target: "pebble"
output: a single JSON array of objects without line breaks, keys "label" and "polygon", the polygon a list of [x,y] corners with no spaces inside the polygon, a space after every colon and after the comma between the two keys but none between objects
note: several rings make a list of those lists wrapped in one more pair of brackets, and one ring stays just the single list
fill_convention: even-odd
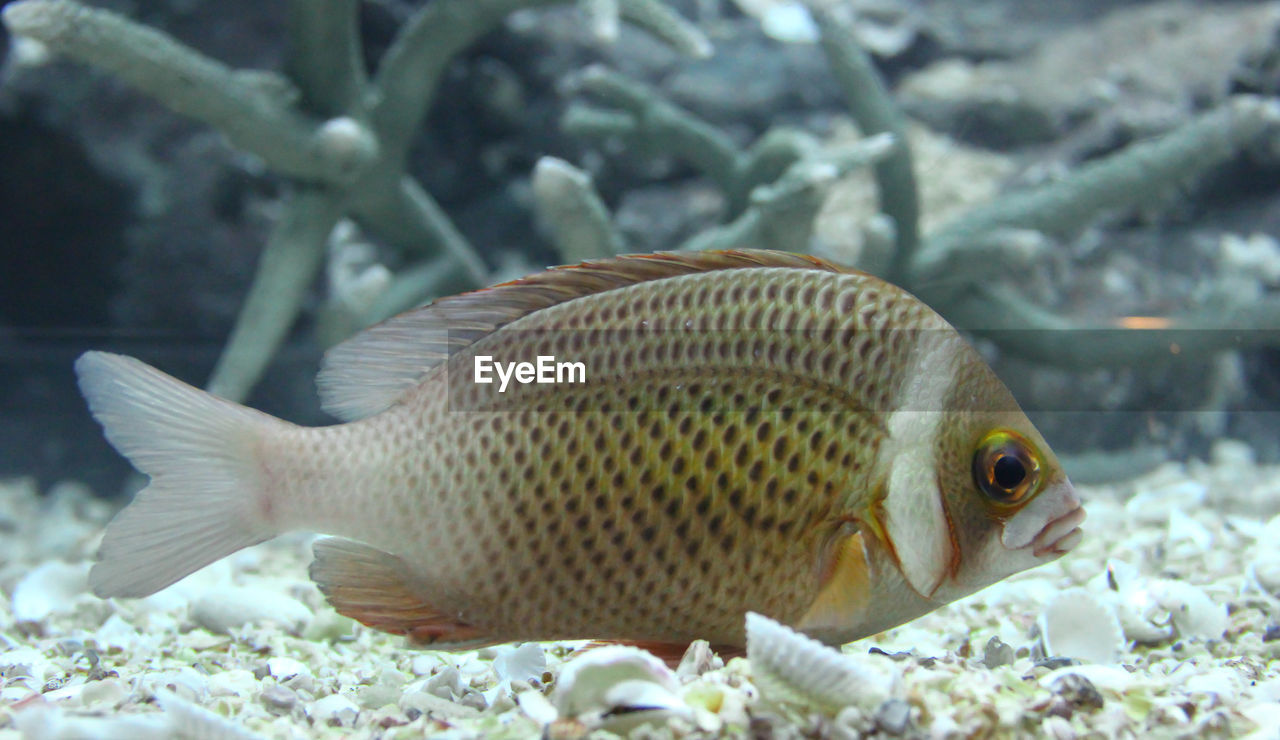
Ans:
[{"label": "pebble", "polygon": [[209,677],[207,687],[211,696],[240,696],[249,695],[258,686],[259,682],[252,672],[246,669],[227,669],[212,673]]},{"label": "pebble", "polygon": [[426,681],[424,685],[424,691],[440,698],[452,701],[454,697],[461,693],[463,687],[462,680],[459,670],[453,666],[446,666]]},{"label": "pebble", "polygon": [[278,686],[268,686],[262,690],[259,696],[261,703],[274,714],[289,714],[298,701],[296,693],[286,687]]},{"label": "pebble", "polygon": [[194,601],[191,608],[191,616],[198,625],[212,632],[225,634],[248,625],[272,622],[281,625],[294,634],[300,633],[314,617],[312,611],[299,601],[274,590],[252,587],[216,587],[205,592]]},{"label": "pebble", "polygon": [[398,703],[399,707],[409,716],[413,712],[420,714],[430,714],[446,719],[472,717],[478,714],[477,710],[423,691],[410,690],[403,693],[400,697]]},{"label": "pebble", "polygon": [[993,636],[987,643],[984,649],[983,663],[988,669],[992,669],[1013,663],[1014,659],[1014,653],[1013,648],[998,638],[1000,637]]},{"label": "pebble", "polygon": [[357,701],[362,709],[377,709],[390,704],[395,705],[401,693],[395,688],[385,684],[380,683],[359,688],[357,695]]},{"label": "pebble", "polygon": [[888,735],[899,736],[904,734],[910,725],[911,711],[911,705],[902,699],[892,698],[882,703],[875,713],[874,720],[877,728]]},{"label": "pebble", "polygon": [[123,682],[118,679],[103,679],[85,684],[80,694],[80,701],[85,707],[97,706],[115,709],[129,694]]}]

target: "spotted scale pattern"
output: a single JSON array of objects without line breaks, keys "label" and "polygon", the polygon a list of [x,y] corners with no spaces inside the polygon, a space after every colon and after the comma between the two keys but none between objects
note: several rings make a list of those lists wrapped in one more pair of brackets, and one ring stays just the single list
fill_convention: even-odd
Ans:
[{"label": "spotted scale pattern", "polygon": [[[341,512],[343,532],[401,556],[422,576],[429,604],[501,639],[593,638],[674,641],[701,638],[742,645],[742,614],[750,609],[790,623],[805,613],[818,592],[821,551],[842,522],[858,511],[883,475],[877,456],[886,412],[894,409],[918,331],[947,329],[941,319],[903,292],[870,276],[788,268],[755,268],[689,274],[591,294],[533,312],[456,353],[389,412],[332,430],[329,445],[348,445],[362,461],[318,474],[332,486],[359,485],[359,502]],[[588,382],[569,385],[514,385],[505,392],[471,382],[477,354],[508,362],[545,356],[584,363]]]}]

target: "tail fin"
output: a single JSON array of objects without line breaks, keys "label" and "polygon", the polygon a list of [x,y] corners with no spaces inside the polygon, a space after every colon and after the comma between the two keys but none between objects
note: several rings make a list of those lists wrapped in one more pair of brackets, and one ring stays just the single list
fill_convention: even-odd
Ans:
[{"label": "tail fin", "polygon": [[277,533],[263,513],[270,510],[254,456],[255,440],[272,425],[284,422],[189,386],[133,358],[101,352],[87,352],[75,364],[82,394],[112,445],[152,480],[108,526],[89,578],[93,592],[101,597],[141,597],[154,593],[206,565],[243,548],[269,539]]}]

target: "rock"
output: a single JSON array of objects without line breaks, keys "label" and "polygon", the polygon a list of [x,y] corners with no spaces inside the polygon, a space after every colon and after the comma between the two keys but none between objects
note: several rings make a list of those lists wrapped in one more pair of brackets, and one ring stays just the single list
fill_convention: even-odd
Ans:
[{"label": "rock", "polygon": [[876,727],[888,735],[899,736],[904,734],[910,725],[911,705],[902,699],[891,698],[880,705],[874,716]]},{"label": "rock", "polygon": [[1014,652],[1012,647],[1002,641],[997,637],[993,636],[986,644],[982,661],[985,666],[989,669],[1011,664],[1014,660]]},{"label": "rock", "polygon": [[191,617],[200,626],[212,632],[225,634],[251,624],[276,623],[296,634],[301,633],[314,617],[312,611],[299,601],[272,590],[252,587],[218,587],[207,591],[200,595],[191,606]]},{"label": "rock", "polygon": [[1170,0],[1117,9],[1098,21],[1055,35],[1019,59],[973,63],[953,56],[905,78],[900,87],[902,104],[910,113],[947,132],[1000,149],[1046,142],[1102,115],[1123,115],[1130,131],[1163,130],[1208,103],[1223,100],[1228,92],[1231,76],[1243,52],[1267,44],[1277,23],[1277,9],[1271,4],[1211,5]]},{"label": "rock", "polygon": [[462,692],[464,685],[463,680],[458,669],[453,666],[446,666],[427,680],[424,685],[425,691],[430,694],[450,701]]},{"label": "rock", "polygon": [[297,694],[288,688],[281,686],[268,686],[259,695],[259,701],[274,715],[289,714],[297,703],[298,699]]}]

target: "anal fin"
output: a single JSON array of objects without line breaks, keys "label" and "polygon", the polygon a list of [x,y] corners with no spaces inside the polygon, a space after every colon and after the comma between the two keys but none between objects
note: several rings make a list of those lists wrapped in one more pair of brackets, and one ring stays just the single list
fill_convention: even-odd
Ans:
[{"label": "anal fin", "polygon": [[418,577],[403,559],[393,554],[353,541],[337,538],[324,538],[313,544],[314,559],[309,570],[310,576],[337,612],[378,630],[407,637],[412,646],[436,649],[468,649],[503,642],[490,636],[483,630],[442,612],[426,601],[422,595],[425,591]]}]

